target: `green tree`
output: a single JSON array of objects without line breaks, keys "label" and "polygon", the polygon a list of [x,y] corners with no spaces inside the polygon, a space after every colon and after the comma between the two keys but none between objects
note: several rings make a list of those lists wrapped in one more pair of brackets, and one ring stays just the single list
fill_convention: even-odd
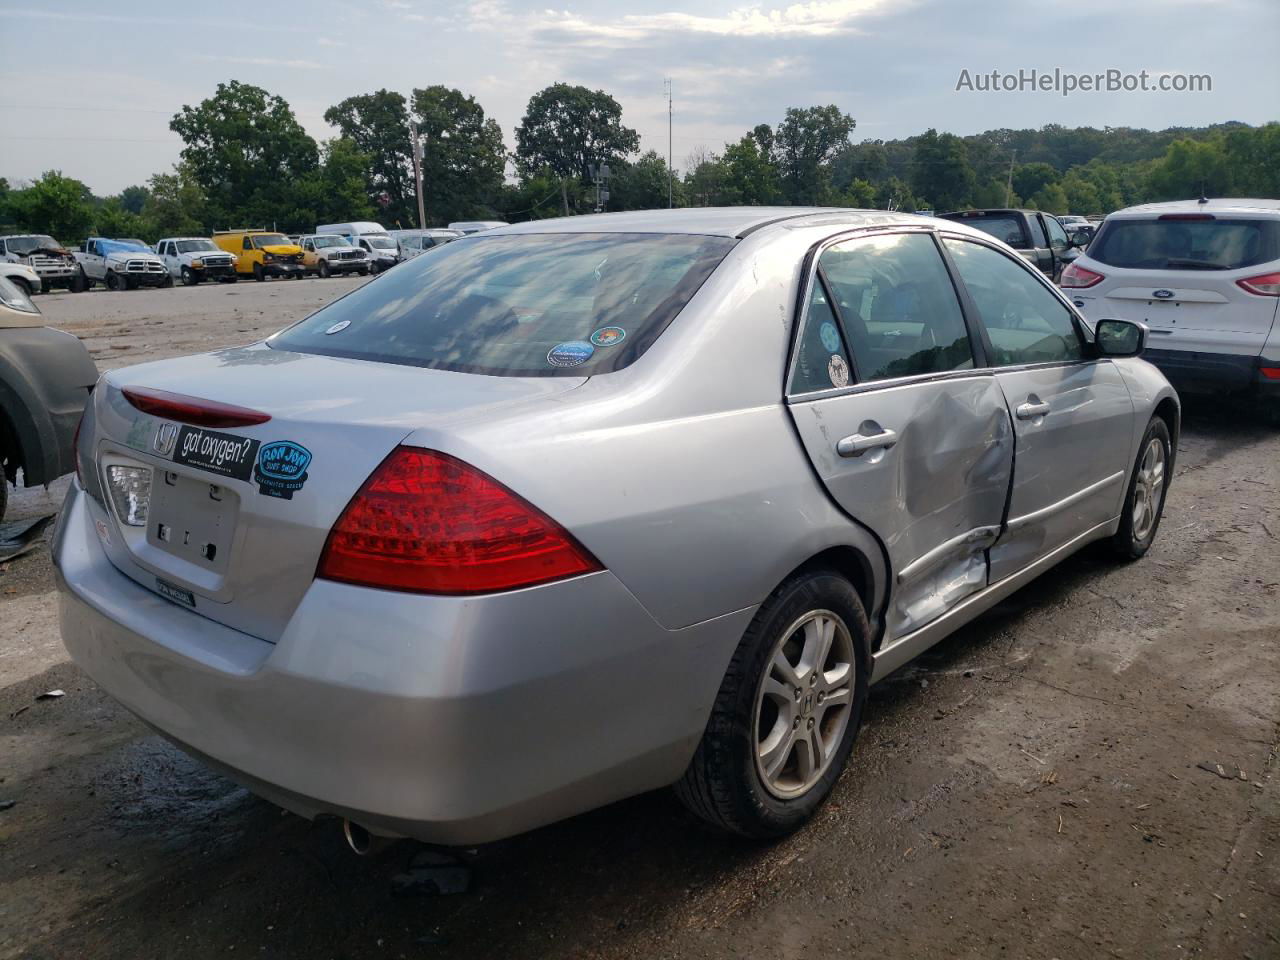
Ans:
[{"label": "green tree", "polygon": [[[634,163],[623,161],[611,169],[610,195],[608,209],[615,210],[638,210],[666,208],[668,203],[668,186],[670,181],[666,160],[655,151],[651,150],[641,155]],[[673,200],[679,205],[681,191],[676,188]],[[672,185],[677,188],[681,187],[679,183]]]},{"label": "green tree", "polygon": [[[777,165],[762,142],[771,147],[772,137],[759,136],[754,132],[745,136],[735,144],[726,144],[722,160],[724,171],[724,193],[727,201],[735,204],[764,205],[778,202],[781,194]],[[769,127],[762,125],[764,131],[769,131]]]},{"label": "green tree", "polygon": [[585,179],[589,164],[604,162],[612,165],[639,150],[639,133],[622,124],[621,107],[615,99],[602,90],[591,91],[587,87],[557,83],[534,94],[529,101],[524,117],[516,129],[516,164],[523,177],[546,168],[561,179],[563,212],[569,214],[568,179]]},{"label": "green tree", "polygon": [[1021,164],[1016,167],[1013,174],[1013,189],[1022,197],[1029,198],[1051,184],[1057,183],[1060,175],[1057,169],[1049,163],[1039,162]]},{"label": "green tree", "polygon": [[368,197],[383,208],[385,217],[389,223],[416,224],[416,201],[414,190],[408,108],[406,98],[399,93],[383,89],[374,93],[349,97],[326,110],[324,119],[340,131],[342,137],[350,140],[369,162],[366,175]]},{"label": "green tree", "polygon": [[441,224],[488,213],[492,210],[503,181],[506,156],[501,130],[496,121],[488,119],[478,101],[458,90],[437,85],[413,91],[412,108],[418,120],[422,140],[424,192],[427,220]]},{"label": "green tree", "polygon": [[48,234],[65,243],[76,244],[85,238],[92,223],[94,212],[91,193],[86,185],[78,180],[64,176],[60,171],[51,170],[44,173],[26,189],[11,193],[11,209],[19,228]]},{"label": "green tree", "polygon": [[298,122],[286,101],[258,87],[236,81],[218,85],[214,95],[194,107],[184,105],[169,125],[186,143],[180,155],[208,198],[211,215],[220,226],[270,225],[289,218],[293,211],[291,198],[297,181],[317,168],[319,147]]},{"label": "green tree", "polygon": [[1061,186],[1056,183],[1049,183],[1044,186],[1029,199],[1027,206],[1054,214],[1063,214],[1068,213],[1068,199]]},{"label": "green tree", "polygon": [[927,203],[938,213],[970,206],[975,184],[975,174],[969,163],[964,142],[953,134],[938,134],[933,128],[915,140],[911,187],[917,202]]},{"label": "green tree", "polygon": [[728,172],[724,163],[718,155],[704,148],[698,148],[685,160],[684,193],[688,206],[721,206],[731,202],[727,188]]},{"label": "green tree", "polygon": [[804,108],[788,108],[783,121],[776,132],[774,151],[779,170],[783,196],[791,204],[821,204],[829,198],[831,179],[831,162],[838,153],[849,146],[849,137],[856,125],[855,120],[834,105]]},{"label": "green tree", "polygon": [[1228,166],[1226,153],[1219,141],[1198,141],[1190,139],[1180,139],[1170,144],[1164,155],[1154,166],[1148,175],[1147,184],[1150,195],[1156,200],[1193,199],[1201,195],[1222,196],[1228,194],[1231,183],[1231,172]]},{"label": "green tree", "polygon": [[860,209],[870,209],[875,207],[877,200],[877,187],[868,180],[855,178],[843,192],[839,199],[839,205]]},{"label": "green tree", "polygon": [[313,230],[316,223],[368,219],[378,216],[366,190],[366,175],[370,161],[349,138],[335,138],[323,146],[323,158],[320,166],[299,180],[294,189],[293,200],[294,210],[284,219],[289,225],[303,231]]},{"label": "green tree", "polygon": [[1222,145],[1232,182],[1231,192],[1237,196],[1280,198],[1280,123],[1270,123],[1255,129],[1242,128],[1228,131],[1223,138]]},{"label": "green tree", "polygon": [[1105,214],[1108,210],[1104,209],[1100,192],[1096,184],[1080,172],[1082,168],[1074,166],[1062,180],[1060,185],[1065,197],[1066,208],[1063,212],[1080,215],[1090,215]]},{"label": "green tree", "polygon": [[141,214],[148,195],[147,187],[139,185],[134,185],[125,188],[119,195],[120,204],[125,211],[134,214]]},{"label": "green tree", "polygon": [[207,216],[207,200],[203,190],[187,166],[179,162],[172,173],[155,175],[150,178],[148,195],[142,214],[152,234],[157,238],[168,236],[199,235],[210,232]]},{"label": "green tree", "polygon": [[152,242],[157,238],[151,235],[150,227],[141,216],[126,207],[121,196],[106,198],[94,211],[90,233],[97,236],[139,238]]}]

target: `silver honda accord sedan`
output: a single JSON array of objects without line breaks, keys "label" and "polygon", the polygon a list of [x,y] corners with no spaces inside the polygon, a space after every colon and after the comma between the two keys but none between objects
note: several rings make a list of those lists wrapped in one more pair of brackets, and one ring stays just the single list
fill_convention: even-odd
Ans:
[{"label": "silver honda accord sedan", "polygon": [[74,658],[101,687],[174,743],[292,811],[339,816],[364,831],[452,844],[489,841],[669,784],[695,813],[728,832],[767,838],[796,829],[820,807],[848,762],[870,685],[1090,541],[1107,541],[1121,558],[1140,558],[1156,536],[1180,428],[1178,396],[1141,357],[1146,329],[1121,320],[1088,325],[1054,287],[999,240],[954,222],[875,211],[744,208],[628,213],[537,222],[485,231],[403,265],[259,344],[108,372],[96,388],[78,434],[77,473],[55,537],[63,639]]}]

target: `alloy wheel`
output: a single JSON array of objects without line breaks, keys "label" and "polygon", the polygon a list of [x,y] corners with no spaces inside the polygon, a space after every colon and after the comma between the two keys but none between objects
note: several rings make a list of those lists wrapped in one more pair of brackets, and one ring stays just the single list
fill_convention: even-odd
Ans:
[{"label": "alloy wheel", "polygon": [[850,720],[854,678],[854,646],[848,627],[838,615],[828,610],[812,610],[793,622],[771,653],[757,693],[753,727],[756,768],[768,792],[784,800],[804,795],[825,773],[844,736]]},{"label": "alloy wheel", "polygon": [[1166,472],[1166,457],[1164,443],[1156,436],[1150,440],[1140,463],[1134,489],[1134,498],[1132,508],[1132,532],[1135,540],[1143,541],[1150,535],[1158,516]]}]

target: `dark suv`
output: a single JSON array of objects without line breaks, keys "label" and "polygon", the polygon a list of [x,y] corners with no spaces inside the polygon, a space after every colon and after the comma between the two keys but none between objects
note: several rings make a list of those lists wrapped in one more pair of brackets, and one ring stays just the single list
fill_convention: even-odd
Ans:
[{"label": "dark suv", "polygon": [[1066,264],[1070,263],[1079,253],[1063,226],[1055,216],[1040,211],[1024,209],[976,209],[942,214],[941,218],[965,223],[1007,243],[1056,283]]}]

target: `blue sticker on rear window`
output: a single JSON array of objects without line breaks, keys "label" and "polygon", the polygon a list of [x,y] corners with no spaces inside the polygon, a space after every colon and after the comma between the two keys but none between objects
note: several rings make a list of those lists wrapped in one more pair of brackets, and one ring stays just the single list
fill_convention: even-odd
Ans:
[{"label": "blue sticker on rear window", "polygon": [[261,446],[253,474],[254,482],[258,484],[260,494],[285,499],[292,499],[293,493],[302,488],[308,476],[307,469],[313,456],[305,447],[290,441],[277,441]]},{"label": "blue sticker on rear window", "polygon": [[841,346],[838,332],[834,324],[829,321],[821,323],[819,331],[821,341],[825,349],[830,353],[835,353],[839,352]]},{"label": "blue sticker on rear window", "polygon": [[558,344],[549,351],[547,355],[548,364],[559,367],[568,367],[580,365],[590,359],[596,349],[591,343],[584,341],[571,341]]}]

